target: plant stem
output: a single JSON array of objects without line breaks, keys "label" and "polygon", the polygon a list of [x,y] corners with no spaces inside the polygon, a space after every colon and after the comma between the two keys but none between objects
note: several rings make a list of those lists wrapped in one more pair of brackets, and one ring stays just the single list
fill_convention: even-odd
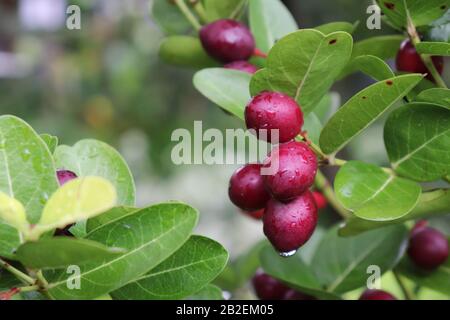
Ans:
[{"label": "plant stem", "polygon": [[208,22],[208,18],[205,10],[200,0],[190,0],[190,2],[192,5],[196,13],[197,13],[200,18],[202,22]]},{"label": "plant stem", "polygon": [[[430,55],[426,54],[420,54],[420,56],[423,62],[439,87],[444,88],[446,89],[447,87],[444,81],[436,68]],[[421,41],[420,37],[412,20],[409,14],[409,11],[407,11],[408,19],[408,26],[407,30],[412,43],[416,47]]]},{"label": "plant stem", "polygon": [[37,271],[36,275],[39,285],[40,283],[41,288],[45,288],[44,289],[48,288],[48,282],[43,275],[42,271],[40,270],[38,271]]},{"label": "plant stem", "polygon": [[413,292],[406,286],[403,280],[397,271],[393,271],[393,274],[406,300],[415,300],[415,296]]},{"label": "plant stem", "polygon": [[342,218],[346,219],[350,217],[350,215],[351,215],[349,211],[343,207],[337,199],[334,191],[326,177],[324,176],[322,172],[318,171],[315,180],[315,186],[318,190],[322,192],[323,194],[327,199],[330,204]]},{"label": "plant stem", "polygon": [[1,267],[8,271],[12,274],[17,278],[26,284],[35,285],[36,281],[36,280],[31,277],[23,272],[17,269],[4,260],[0,259],[0,267]]},{"label": "plant stem", "polygon": [[201,25],[196,17],[192,13],[184,1],[185,0],[174,0],[176,4],[181,12],[191,24],[194,28],[197,32],[198,31],[201,29]]}]

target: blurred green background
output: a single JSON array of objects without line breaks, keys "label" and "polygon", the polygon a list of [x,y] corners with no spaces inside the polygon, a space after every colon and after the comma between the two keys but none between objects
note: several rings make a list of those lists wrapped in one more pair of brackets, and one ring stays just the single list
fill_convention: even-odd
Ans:
[{"label": "blurred green background", "polygon": [[[175,145],[169,140],[175,128],[192,129],[194,120],[203,120],[203,128],[233,128],[243,126],[239,121],[225,114],[194,90],[191,80],[194,70],[185,70],[163,64],[158,57],[158,46],[164,35],[150,15],[151,0],[0,0],[0,114],[13,114],[27,120],[39,133],[50,133],[59,137],[62,144],[71,144],[83,138],[94,138],[104,140],[118,149],[129,163],[137,183],[139,205],[173,199],[182,200],[198,208],[202,218],[197,232],[210,236],[222,242],[234,257],[263,237],[261,223],[240,215],[227,198],[228,179],[237,166],[175,166],[170,159],[171,148]],[[355,35],[356,39],[393,33],[387,26],[375,31],[366,29],[367,8],[371,1],[351,0],[291,0],[285,1],[302,27],[313,27],[327,22],[338,21],[362,21]],[[356,140],[346,151],[345,156],[377,163],[386,163],[381,121]],[[335,108],[360,89],[371,83],[369,78],[358,73],[337,83],[333,89]],[[81,6],[81,30],[69,30],[65,27],[66,9],[71,3]]]}]

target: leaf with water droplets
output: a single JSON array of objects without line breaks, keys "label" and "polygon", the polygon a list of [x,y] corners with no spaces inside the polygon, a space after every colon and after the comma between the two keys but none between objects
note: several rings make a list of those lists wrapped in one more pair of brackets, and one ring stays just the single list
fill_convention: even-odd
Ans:
[{"label": "leaf with water droplets", "polygon": [[[48,148],[36,132],[24,121],[16,117],[8,115],[0,116],[0,191],[22,203],[30,223],[36,223],[39,219],[43,208],[48,198],[58,187],[53,160]],[[12,253],[20,243],[20,236],[17,230],[0,222],[1,239],[0,240],[0,256],[11,258],[13,257]]]},{"label": "leaf with water droplets", "polygon": [[384,133],[384,138],[386,147],[392,166],[397,173],[408,178],[419,181],[433,181],[444,177],[450,173],[450,110],[436,105],[425,103],[410,103],[394,111],[390,116],[386,122]]},{"label": "leaf with water droplets", "polygon": [[396,220],[408,214],[417,204],[421,191],[420,185],[412,181],[397,177],[385,171],[376,165],[364,163],[359,161],[350,161],[343,166],[339,171],[334,182],[335,191],[338,199],[347,209],[352,210],[357,217],[368,220],[381,221]]}]

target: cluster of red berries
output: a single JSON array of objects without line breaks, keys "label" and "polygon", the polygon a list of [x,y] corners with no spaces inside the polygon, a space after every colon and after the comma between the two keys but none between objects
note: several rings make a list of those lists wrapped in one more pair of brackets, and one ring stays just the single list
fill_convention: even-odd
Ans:
[{"label": "cluster of red berries", "polygon": [[[418,73],[427,74],[427,79],[434,82],[434,79],[425,65],[422,59],[409,39],[402,42],[400,49],[397,54],[396,61],[396,66],[398,71],[412,73]],[[432,61],[435,67],[439,74],[442,74],[444,69],[444,61],[443,57],[439,56],[433,56]]]},{"label": "cluster of red berries", "polygon": [[[315,196],[309,190],[313,184],[318,168],[317,157],[306,143],[294,141],[295,137],[300,134],[303,123],[303,114],[300,107],[295,100],[288,96],[277,92],[262,92],[251,100],[245,110],[245,117],[247,128],[252,129],[257,135],[265,129],[267,142],[276,142],[271,135],[272,130],[277,130],[280,144],[273,149],[263,164],[248,164],[238,169],[231,177],[229,188],[229,197],[234,204],[243,210],[261,215],[260,209],[264,209],[263,214],[264,233],[276,249],[283,255],[287,256],[291,255],[310,238],[315,229],[317,222],[318,203],[322,208],[326,203],[322,195],[316,192]],[[262,169],[274,171],[270,174],[262,175]]]},{"label": "cluster of red berries", "polygon": [[200,39],[204,49],[213,58],[225,64],[224,67],[229,69],[233,69],[253,74],[259,69],[255,66],[247,61],[249,59],[255,54],[256,50],[254,37],[249,29],[243,24],[237,21],[229,19],[221,19],[204,26],[200,31]]}]

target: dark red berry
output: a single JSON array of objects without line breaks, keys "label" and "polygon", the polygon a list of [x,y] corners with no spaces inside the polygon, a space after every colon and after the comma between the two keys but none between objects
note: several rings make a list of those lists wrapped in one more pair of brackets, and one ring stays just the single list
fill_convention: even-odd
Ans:
[{"label": "dark red berry", "polygon": [[266,188],[275,198],[281,201],[287,201],[301,195],[313,185],[315,177],[317,173],[318,165],[316,156],[306,144],[301,142],[288,142],[274,149],[264,163],[264,168],[276,168],[274,174],[263,176]]},{"label": "dark red berry", "polygon": [[312,193],[317,206],[319,210],[326,208],[327,204],[327,200],[323,194],[321,192],[317,191],[313,191]]},{"label": "dark red berry", "polygon": [[243,210],[250,211],[255,211],[264,208],[270,197],[264,186],[263,178],[260,173],[262,164],[248,164],[235,171],[230,180],[229,189],[229,195],[230,199],[235,205]]},{"label": "dark red berry", "polygon": [[306,191],[305,193],[288,203],[283,203],[273,199],[269,201],[266,207],[263,219],[264,233],[275,248],[282,254],[287,256],[291,254],[309,240],[313,233],[317,224],[318,215],[317,214],[317,208],[312,195],[310,191]]},{"label": "dark red berry", "polygon": [[261,271],[258,271],[253,278],[252,281],[255,292],[258,298],[262,300],[281,300],[286,293],[290,289],[278,280],[268,275]]},{"label": "dark red berry", "polygon": [[419,232],[420,231],[424,228],[428,226],[428,222],[425,220],[421,220],[417,222],[412,229],[411,232],[410,236],[412,236]]},{"label": "dark red berry", "polygon": [[[402,42],[400,49],[397,54],[396,60],[396,64],[397,70],[410,73],[421,73],[423,74],[428,73],[427,79],[433,80],[433,78],[426,67],[411,41],[408,39]],[[442,75],[444,68],[444,61],[443,57],[439,56],[433,56],[432,60],[438,72]]]},{"label": "dark red berry", "polygon": [[77,178],[77,176],[74,172],[67,170],[58,170],[57,172],[57,176],[60,186],[61,186],[70,181],[76,178]]},{"label": "dark red berry", "polygon": [[283,295],[282,300],[316,300],[316,298],[298,291],[293,289],[290,289]]},{"label": "dark red berry", "polygon": [[235,61],[237,62],[232,62],[225,65],[224,64],[224,68],[236,70],[249,73],[252,74],[256,73],[258,71],[258,67],[246,61]]},{"label": "dark red berry", "polygon": [[259,209],[261,210],[251,211],[247,211],[243,210],[242,212],[246,215],[256,220],[261,220],[264,214],[264,209]]},{"label": "dark red berry", "polygon": [[272,141],[275,142],[284,143],[294,139],[301,131],[304,122],[303,115],[300,107],[294,99],[284,94],[276,92],[263,92],[252,98],[245,110],[245,120],[248,129],[256,130],[256,134],[262,139],[260,130],[264,129],[267,130],[267,141],[271,142],[273,138],[271,134],[272,129],[278,130],[278,137],[279,141]]},{"label": "dark red berry", "polygon": [[359,300],[396,300],[398,299],[389,293],[382,290],[370,289],[368,289],[362,294]]},{"label": "dark red berry", "polygon": [[432,270],[443,264],[448,259],[449,251],[448,240],[442,233],[435,229],[428,227],[422,227],[422,228],[413,233],[409,241],[408,255],[413,262],[419,267],[426,270]]},{"label": "dark red berry", "polygon": [[200,40],[205,50],[214,58],[222,62],[227,63],[235,61],[248,60],[253,54],[255,47],[255,41],[253,36],[249,29],[243,24],[237,21],[228,19],[221,19],[204,26],[200,31]]}]

